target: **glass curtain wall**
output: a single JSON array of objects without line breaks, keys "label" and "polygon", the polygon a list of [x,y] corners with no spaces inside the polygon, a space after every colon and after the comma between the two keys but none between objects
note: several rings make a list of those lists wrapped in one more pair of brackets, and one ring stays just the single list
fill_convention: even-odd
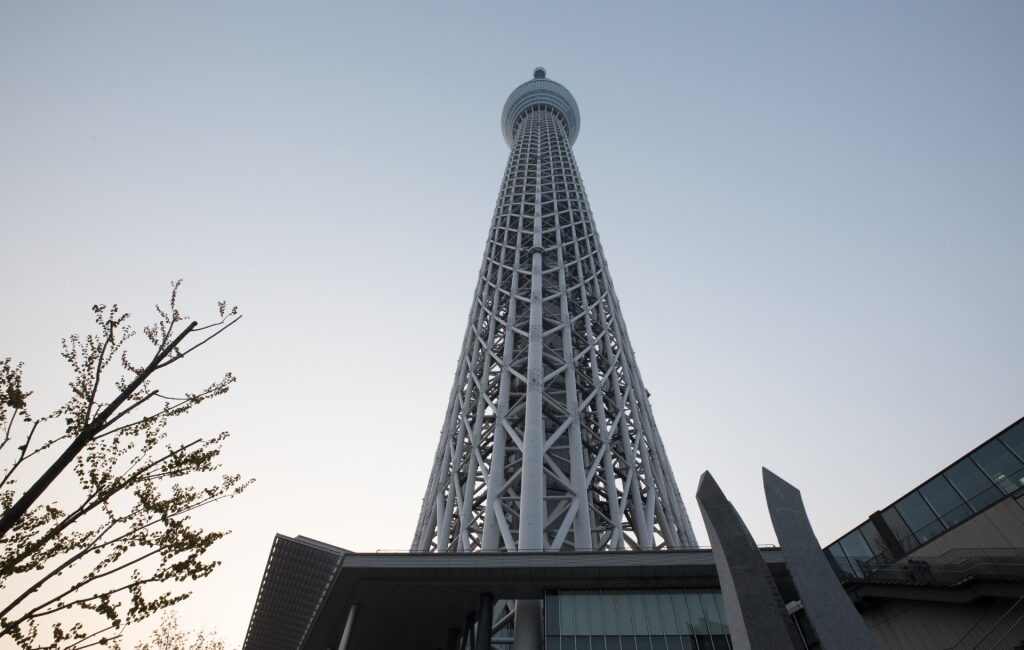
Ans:
[{"label": "glass curtain wall", "polygon": [[718,588],[694,588],[631,590],[619,589],[551,590],[545,594],[545,614],[546,650],[731,650],[721,593]]},{"label": "glass curtain wall", "polygon": [[840,577],[861,577],[877,565],[890,563],[920,547],[942,533],[1005,497],[1024,487],[1024,419],[1016,423],[882,512],[882,518],[896,538],[901,554],[895,556],[884,543],[875,525],[870,520],[825,549],[827,557]]}]

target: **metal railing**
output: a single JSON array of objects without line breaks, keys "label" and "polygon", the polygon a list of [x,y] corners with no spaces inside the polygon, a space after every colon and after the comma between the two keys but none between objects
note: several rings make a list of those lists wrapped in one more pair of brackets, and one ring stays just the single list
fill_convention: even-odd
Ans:
[{"label": "metal railing", "polygon": [[[633,549],[601,549],[574,551],[557,551],[564,553],[568,552],[581,553],[620,553],[627,554],[698,551],[707,552],[712,550],[712,546],[690,546],[681,548]],[[484,551],[479,550],[463,551],[439,551],[435,550],[425,551],[406,549],[378,549],[373,552],[377,554],[418,555],[473,554],[507,554],[508,550]],[[758,549],[765,551],[779,550],[779,546],[772,544],[757,544]],[[523,549],[518,553],[551,553],[551,549]]]},{"label": "metal railing", "polygon": [[985,579],[1006,582],[1024,581],[1024,548],[1002,548],[998,549],[955,549],[938,556],[923,558],[907,558],[891,563],[882,563],[872,558],[854,558],[847,562],[833,561],[833,567],[843,584],[887,584],[933,586],[956,586],[971,580]]}]

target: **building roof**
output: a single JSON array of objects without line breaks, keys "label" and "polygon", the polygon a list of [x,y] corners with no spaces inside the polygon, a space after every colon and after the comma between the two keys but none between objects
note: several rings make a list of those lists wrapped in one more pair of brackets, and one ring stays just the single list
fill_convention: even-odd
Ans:
[{"label": "building roof", "polygon": [[298,648],[309,630],[311,613],[319,609],[347,551],[304,537],[291,538],[281,535],[276,535],[272,546],[243,646],[248,650],[277,650],[283,648]]},{"label": "building roof", "polygon": [[[352,604],[358,606],[349,647],[364,649],[444,647],[448,628],[462,629],[468,615],[476,610],[482,593],[491,593],[497,598],[541,599],[546,589],[613,588],[657,588],[719,584],[710,549],[608,552],[430,553],[354,553],[300,537],[276,536],[243,650],[321,650],[338,645]],[[781,551],[777,549],[764,549],[763,554],[778,582],[789,583]]]}]

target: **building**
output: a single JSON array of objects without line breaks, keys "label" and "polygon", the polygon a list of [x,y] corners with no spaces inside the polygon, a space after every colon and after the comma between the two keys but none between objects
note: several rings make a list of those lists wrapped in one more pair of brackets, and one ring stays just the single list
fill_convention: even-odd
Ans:
[{"label": "building", "polygon": [[874,513],[848,533],[826,547],[826,555],[873,632],[886,647],[913,650],[985,648],[1016,648],[1024,639],[1024,419],[1018,420],[890,505]]},{"label": "building", "polygon": [[[728,650],[728,629],[712,554],[708,549],[683,549],[648,552],[617,551],[426,553],[351,553],[310,539],[276,536],[245,641],[245,650],[427,649],[510,648],[512,639],[495,617],[489,626],[476,624],[494,616],[493,604],[502,599],[538,599],[544,602],[543,648],[561,650],[584,648],[606,650]],[[787,584],[784,562],[778,549],[765,549],[765,558],[780,583]],[[492,633],[489,646],[476,637],[482,629]]]},{"label": "building", "polygon": [[[502,111],[501,128],[511,150],[490,229],[448,407],[410,553],[357,553],[302,537],[275,537],[245,640],[244,650],[490,649],[541,650],[730,650],[734,648],[713,551],[698,547],[650,407],[572,151],[580,126],[580,113],[572,95],[538,68],[533,78],[512,91]],[[997,647],[955,644],[1013,637],[1024,610],[1006,560],[1024,546],[1024,519],[1018,490],[1024,475],[1024,427],[1011,428],[827,548],[827,557],[869,626],[887,648]],[[799,637],[793,647],[821,647],[787,567],[786,549],[764,548],[753,552]],[[1012,519],[1020,535],[998,537]],[[944,573],[946,564],[956,564],[957,574]],[[941,639],[932,631],[948,626]],[[1007,552],[983,550],[989,544]]]}]

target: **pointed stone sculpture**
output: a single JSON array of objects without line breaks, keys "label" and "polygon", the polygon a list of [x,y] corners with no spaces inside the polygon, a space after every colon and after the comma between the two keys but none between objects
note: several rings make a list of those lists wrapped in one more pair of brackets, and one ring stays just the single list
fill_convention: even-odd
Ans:
[{"label": "pointed stone sculpture", "polygon": [[803,603],[803,607],[824,648],[831,650],[881,650],[881,646],[853,605],[828,563],[809,522],[800,491],[767,469],[763,468],[764,489],[771,520],[786,561],[788,569]]},{"label": "pointed stone sculpture", "polygon": [[697,491],[697,501],[710,538],[728,620],[733,650],[796,650],[803,647],[798,631],[786,611],[784,603],[768,567],[744,523],[709,472],[703,472]]}]

